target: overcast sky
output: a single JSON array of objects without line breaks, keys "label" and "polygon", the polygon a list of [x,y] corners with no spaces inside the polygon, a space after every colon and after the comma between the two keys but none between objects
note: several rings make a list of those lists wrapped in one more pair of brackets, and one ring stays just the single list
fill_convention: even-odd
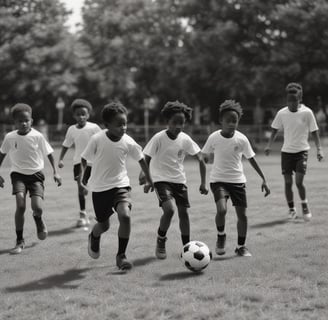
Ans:
[{"label": "overcast sky", "polygon": [[59,1],[63,2],[68,9],[73,10],[73,12],[71,16],[69,17],[68,21],[68,25],[69,25],[71,30],[73,31],[76,29],[75,24],[81,22],[81,8],[83,4],[84,0],[61,0]]}]

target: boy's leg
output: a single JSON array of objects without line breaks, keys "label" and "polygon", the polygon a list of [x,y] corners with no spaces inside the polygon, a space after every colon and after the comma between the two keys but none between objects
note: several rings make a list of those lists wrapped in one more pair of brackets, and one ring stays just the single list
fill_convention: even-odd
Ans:
[{"label": "boy's leg", "polygon": [[81,186],[80,181],[80,177],[78,181],[77,179],[78,195],[80,210],[79,216],[80,214],[80,216],[77,222],[77,227],[82,227],[86,226],[90,224],[90,222],[87,216],[86,209],[86,196],[87,190]]},{"label": "boy's leg", "polygon": [[189,217],[188,208],[184,206],[178,206],[179,224],[181,235],[182,244],[184,245],[189,242],[190,242],[190,224]]},{"label": "boy's leg", "polygon": [[166,249],[165,244],[167,239],[166,235],[168,230],[169,229],[172,218],[175,212],[174,204],[174,200],[172,198],[161,203],[162,211],[163,211],[162,215],[160,219],[160,222],[158,230],[158,234],[156,243],[156,247],[155,254],[158,259],[166,259],[167,255],[166,254]]},{"label": "boy's leg", "polygon": [[217,234],[216,248],[216,252],[219,256],[225,254],[225,244],[226,240],[225,225],[225,219],[227,211],[227,200],[226,196],[222,193],[222,197],[218,200],[216,202],[217,213],[216,214],[215,221],[217,229],[218,235]]},{"label": "boy's leg", "polygon": [[130,212],[131,204],[128,202],[119,202],[116,207],[116,211],[118,215],[119,222],[118,237],[118,250],[116,258],[116,262],[118,267],[123,270],[131,269],[132,264],[126,257],[126,250],[129,240],[131,228],[131,223]]},{"label": "boy's leg", "polygon": [[309,221],[311,219],[312,215],[309,209],[307,200],[306,195],[306,189],[304,183],[304,173],[296,172],[295,181],[299,194],[301,200],[303,215],[303,217],[305,221]]},{"label": "boy's leg", "polygon": [[31,205],[33,213],[33,217],[35,221],[37,229],[37,233],[38,239],[42,240],[46,239],[46,238],[48,234],[47,228],[45,224],[42,219],[43,208],[42,210],[43,201],[42,197],[37,195],[32,195],[31,198]]},{"label": "boy's leg", "polygon": [[292,191],[293,179],[292,174],[284,174],[284,178],[285,194],[286,199],[289,209],[289,218],[293,219],[296,218],[297,215],[294,203],[293,190]]},{"label": "boy's leg", "polygon": [[237,216],[237,226],[238,240],[237,247],[235,251],[237,255],[244,256],[251,256],[250,252],[248,250],[245,245],[246,240],[248,223],[248,219],[246,213],[246,207],[244,207],[236,206],[235,208]]},{"label": "boy's leg", "polygon": [[16,240],[16,245],[13,250],[12,249],[10,253],[14,254],[18,254],[21,253],[24,248],[25,244],[23,236],[23,230],[24,226],[25,218],[24,214],[26,209],[26,194],[20,192],[15,194],[16,198],[16,205],[15,218]]}]

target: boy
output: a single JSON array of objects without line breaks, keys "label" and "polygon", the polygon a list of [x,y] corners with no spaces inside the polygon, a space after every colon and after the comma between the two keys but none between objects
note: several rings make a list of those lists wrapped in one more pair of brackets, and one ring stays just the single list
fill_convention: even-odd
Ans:
[{"label": "boy", "polygon": [[219,255],[225,254],[225,244],[226,240],[225,227],[225,218],[227,211],[227,201],[230,196],[237,215],[237,225],[238,241],[235,253],[240,256],[251,256],[251,254],[245,245],[246,240],[248,220],[246,213],[247,204],[246,191],[246,178],[243,171],[242,158],[243,155],[247,158],[252,166],[262,179],[262,184],[261,189],[265,192],[265,196],[269,195],[270,191],[268,187],[264,176],[254,157],[255,154],[247,137],[237,130],[242,111],[241,105],[233,100],[226,100],[220,105],[219,112],[219,117],[222,129],[211,134],[207,140],[202,150],[205,159],[209,159],[213,153],[214,155],[212,169],[210,175],[210,186],[214,196],[217,212],[215,220],[217,231],[216,253]]},{"label": "boy", "polygon": [[320,162],[323,158],[322,147],[321,149],[318,127],[312,110],[301,103],[302,99],[302,86],[297,83],[289,83],[286,88],[287,96],[287,106],[279,110],[272,123],[272,132],[267,146],[265,149],[266,156],[270,154],[272,144],[278,134],[278,130],[284,130],[284,142],[281,151],[281,166],[285,184],[285,195],[289,209],[289,218],[293,219],[297,217],[297,213],[294,204],[292,187],[293,181],[293,172],[295,172],[295,181],[301,201],[304,221],[309,221],[312,216],[308,206],[308,202],[306,196],[306,190],[303,182],[307,167],[308,150],[311,148],[308,142],[309,132],[311,132],[317,149],[317,158]]},{"label": "boy", "polygon": [[[43,157],[47,156],[53,169],[53,178],[59,187],[61,184],[61,178],[57,173],[55,167],[52,148],[41,133],[31,127],[33,122],[32,115],[32,110],[30,106],[22,103],[18,103],[10,110],[17,130],[8,133],[5,137],[0,150],[0,166],[8,153],[11,161],[11,168],[10,173],[13,189],[12,193],[16,198],[15,224],[16,230],[16,245],[10,253],[17,254],[21,253],[25,246],[24,236],[23,238],[24,216],[26,205],[26,195],[28,191],[31,198],[31,206],[37,230],[37,235],[40,240],[44,240],[48,234],[46,226],[42,219],[44,191],[44,175],[42,171],[44,167],[44,161]],[[0,176],[0,187],[3,187],[4,179]]]},{"label": "boy", "polygon": [[[166,259],[166,252],[165,243],[167,239],[166,235],[175,211],[174,201],[176,203],[179,219],[179,225],[181,234],[182,244],[184,245],[190,241],[190,226],[188,210],[190,206],[188,198],[188,192],[186,184],[186,177],[183,165],[183,162],[186,154],[196,156],[199,162],[201,179],[200,190],[200,194],[207,194],[206,183],[206,167],[201,155],[201,151],[199,147],[186,133],[182,132],[185,125],[186,120],[190,120],[192,109],[181,103],[177,101],[173,102],[168,102],[161,111],[161,113],[167,123],[167,129],[159,132],[153,136],[144,149],[144,153],[146,157],[146,161],[150,166],[150,170],[154,181],[154,185],[159,201],[159,205],[162,209],[163,213],[160,219],[159,227],[157,231],[157,237],[155,254],[158,259]],[[142,173],[140,176],[140,184],[144,183]]]},{"label": "boy", "polygon": [[[130,233],[130,218],[131,202],[130,193],[131,189],[126,167],[126,159],[129,154],[138,162],[145,173],[147,182],[144,189],[147,194],[150,188],[153,192],[153,184],[149,172],[148,167],[144,159],[141,148],[131,137],[126,134],[127,124],[127,109],[119,102],[113,102],[104,106],[102,113],[102,117],[104,124],[107,129],[100,132],[91,137],[90,141],[82,154],[82,165],[84,169],[82,181],[84,185],[88,185],[92,193],[93,204],[97,221],[88,237],[88,252],[90,256],[95,259],[99,258],[100,254],[100,236],[109,229],[109,217],[116,211],[118,215],[119,222],[118,239],[118,251],[116,257],[116,263],[119,269],[126,270],[131,268],[132,264],[127,258],[125,254],[129,239]],[[88,162],[92,162],[92,170],[87,164]]]},{"label": "boy", "polygon": [[63,159],[68,149],[74,145],[75,149],[73,160],[73,169],[74,179],[77,183],[79,204],[80,207],[79,218],[77,222],[77,227],[84,227],[90,223],[85,210],[86,208],[86,197],[87,191],[81,184],[81,152],[84,150],[92,135],[100,131],[100,127],[96,124],[88,121],[92,108],[91,104],[87,101],[83,99],[77,99],[72,102],[71,108],[76,124],[69,127],[66,134],[65,139],[62,145],[61,154],[60,152],[58,167],[63,169],[64,165]]}]

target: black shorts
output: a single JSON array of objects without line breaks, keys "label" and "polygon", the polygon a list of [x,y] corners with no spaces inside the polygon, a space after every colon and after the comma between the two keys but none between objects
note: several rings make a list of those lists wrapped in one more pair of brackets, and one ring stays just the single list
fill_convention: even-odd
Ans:
[{"label": "black shorts", "polygon": [[300,151],[302,152],[295,153],[291,153],[281,152],[281,162],[282,174],[293,174],[293,172],[296,172],[301,173],[305,175],[306,173],[307,167],[308,151]]},{"label": "black shorts", "polygon": [[74,180],[77,181],[81,178],[82,171],[82,167],[81,163],[77,163],[79,164],[75,164],[73,167]]},{"label": "black shorts", "polygon": [[162,203],[169,200],[175,199],[176,205],[188,208],[190,207],[190,205],[188,197],[188,189],[186,185],[185,184],[181,184],[168,182],[155,182],[154,185],[155,189],[159,202],[159,206],[162,206]]},{"label": "black shorts", "polygon": [[26,195],[28,191],[30,195],[30,197],[35,196],[40,196],[43,200],[44,196],[44,179],[45,179],[44,175],[42,171],[40,171],[36,173],[31,175],[27,175],[16,172],[12,172],[10,176],[11,177],[12,187],[12,194],[14,195],[21,192],[25,195]]},{"label": "black shorts", "polygon": [[101,192],[92,192],[92,197],[93,205],[97,221],[100,222],[106,222],[113,213],[117,206],[120,202],[128,202],[130,210],[132,206],[131,203],[131,187],[123,187],[121,188],[115,188]]},{"label": "black shorts", "polygon": [[232,183],[220,182],[216,182],[214,183],[210,183],[210,187],[212,192],[214,196],[215,202],[216,202],[221,199],[228,199],[230,196],[233,206],[247,208],[246,188],[246,184],[244,183]]}]

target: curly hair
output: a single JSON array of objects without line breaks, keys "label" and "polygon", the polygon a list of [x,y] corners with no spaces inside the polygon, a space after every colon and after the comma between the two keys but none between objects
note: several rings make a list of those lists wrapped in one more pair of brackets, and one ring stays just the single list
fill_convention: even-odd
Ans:
[{"label": "curly hair", "polygon": [[88,101],[84,99],[75,99],[72,103],[70,107],[72,112],[74,113],[76,109],[81,108],[86,108],[88,110],[89,114],[92,110],[93,109],[91,103]]},{"label": "curly hair", "polygon": [[242,108],[240,104],[234,100],[226,100],[220,105],[219,110],[219,118],[222,118],[223,114],[228,111],[234,111],[238,114],[238,118],[240,119],[243,113],[243,112]]},{"label": "curly hair", "polygon": [[192,109],[183,103],[182,103],[178,101],[173,101],[175,102],[167,102],[161,111],[161,115],[168,121],[174,114],[178,113],[182,113],[184,114],[186,119],[189,120],[191,120],[192,116]]},{"label": "curly hair", "polygon": [[123,114],[127,115],[128,113],[127,109],[126,108],[121,102],[117,101],[113,101],[103,107],[102,112],[102,118],[104,122],[108,123],[118,114]]},{"label": "curly hair", "polygon": [[22,103],[16,103],[11,109],[11,115],[13,119],[16,119],[17,115],[23,112],[28,112],[32,117],[32,109],[29,105]]},{"label": "curly hair", "polygon": [[286,86],[286,91],[288,99],[289,98],[297,98],[302,99],[303,92],[302,85],[298,83],[292,82]]}]

